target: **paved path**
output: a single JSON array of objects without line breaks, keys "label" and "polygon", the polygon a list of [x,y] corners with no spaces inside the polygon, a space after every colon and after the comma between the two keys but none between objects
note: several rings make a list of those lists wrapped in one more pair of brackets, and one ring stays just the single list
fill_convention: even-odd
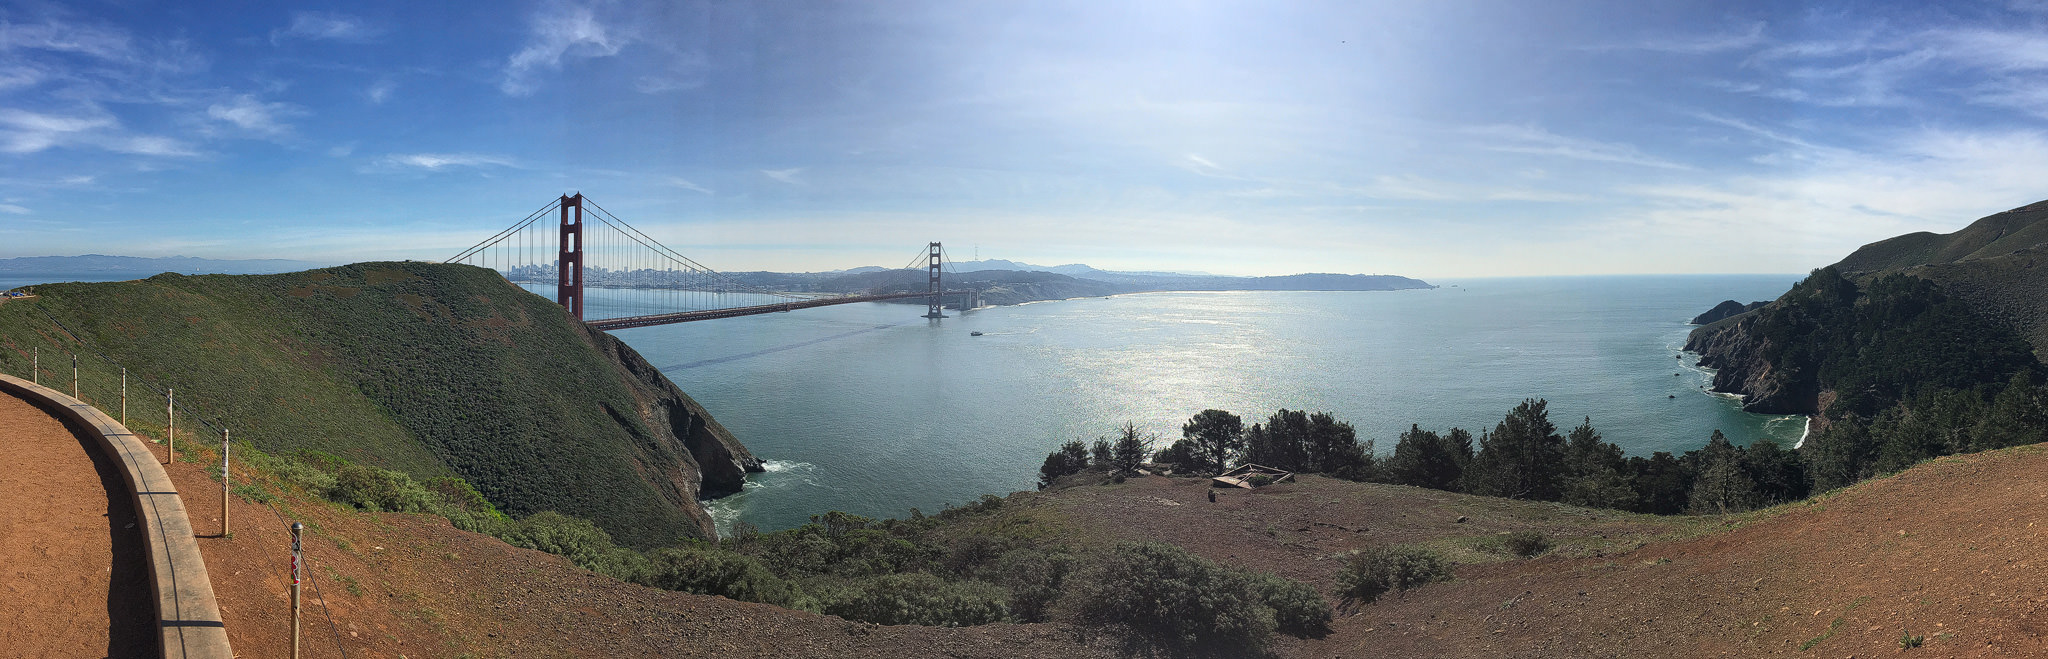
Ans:
[{"label": "paved path", "polygon": [[152,590],[145,549],[124,481],[96,445],[83,441],[54,417],[21,399],[0,391],[0,657],[124,657],[156,655],[157,649]]}]

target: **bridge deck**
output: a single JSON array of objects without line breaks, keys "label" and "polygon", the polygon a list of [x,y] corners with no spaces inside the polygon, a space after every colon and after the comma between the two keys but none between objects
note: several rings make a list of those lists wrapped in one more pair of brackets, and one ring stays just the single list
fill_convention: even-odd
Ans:
[{"label": "bridge deck", "polygon": [[[818,299],[750,306],[689,311],[586,321],[587,325],[600,331],[736,317],[790,311],[843,304],[929,297],[930,293],[926,291],[894,293]],[[941,297],[967,295],[969,290],[942,291]]]}]

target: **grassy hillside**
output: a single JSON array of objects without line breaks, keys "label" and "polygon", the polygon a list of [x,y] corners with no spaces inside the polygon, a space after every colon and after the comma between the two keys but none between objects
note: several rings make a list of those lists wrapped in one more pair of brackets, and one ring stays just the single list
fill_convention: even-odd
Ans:
[{"label": "grassy hillside", "polygon": [[1843,273],[1864,282],[1886,272],[1901,272],[1932,280],[1949,293],[1969,302],[1982,314],[2023,334],[2039,355],[2048,356],[2048,269],[2043,257],[2048,253],[2048,200],[1982,218],[1951,234],[1913,233],[1874,243],[1860,248],[1835,266]]},{"label": "grassy hillside", "polygon": [[[38,298],[0,306],[0,370],[27,374],[32,346],[42,349],[45,381],[69,382],[69,363],[55,354],[92,346],[131,370],[131,421],[151,430],[162,425],[163,400],[145,395],[141,382],[178,389],[178,401],[268,453],[320,451],[425,477],[457,475],[514,515],[551,509],[592,519],[627,544],[646,546],[709,534],[709,520],[695,501],[703,480],[698,457],[721,454],[727,463],[753,460],[715,423],[651,369],[630,369],[641,361],[618,341],[573,322],[553,303],[514,287],[489,270],[465,266],[410,263],[367,263],[282,275],[244,276],[167,274],[132,282],[37,286]],[[88,357],[85,394],[110,409],[118,405],[118,373]],[[713,466],[729,482],[734,464]],[[194,428],[189,417],[179,423],[184,435]]]}]

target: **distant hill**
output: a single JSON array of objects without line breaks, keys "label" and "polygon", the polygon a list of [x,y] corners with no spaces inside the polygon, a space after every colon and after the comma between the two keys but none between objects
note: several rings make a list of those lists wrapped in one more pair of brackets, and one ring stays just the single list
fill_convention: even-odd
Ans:
[{"label": "distant hill", "polygon": [[99,272],[140,273],[153,274],[167,272],[186,274],[271,274],[311,269],[323,265],[310,262],[280,259],[222,260],[178,256],[157,258],[88,254],[75,256],[41,256],[0,259],[0,274],[33,275],[44,273],[70,275]]},{"label": "distant hill", "polygon": [[[0,305],[0,370],[26,374],[35,347],[47,372],[57,355],[82,349],[68,335],[75,334],[131,370],[138,381],[176,388],[177,399],[261,450],[282,454],[316,451],[406,472],[419,479],[459,475],[506,512],[523,515],[550,510],[592,519],[626,545],[649,546],[714,534],[699,497],[739,491],[746,472],[760,464],[702,408],[622,342],[573,320],[555,303],[513,286],[492,270],[463,265],[386,261],[275,275],[160,275],[139,281],[38,285],[39,297]],[[118,378],[90,356],[82,361],[88,386]],[[137,426],[150,431],[150,413],[161,415],[162,400],[135,409]],[[181,436],[199,427],[180,417]],[[115,395],[87,388],[87,397]]]}]

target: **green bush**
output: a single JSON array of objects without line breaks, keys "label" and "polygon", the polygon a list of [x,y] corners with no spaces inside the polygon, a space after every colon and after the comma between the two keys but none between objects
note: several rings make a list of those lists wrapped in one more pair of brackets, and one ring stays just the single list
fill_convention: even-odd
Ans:
[{"label": "green bush", "polygon": [[969,581],[949,583],[928,573],[887,574],[862,581],[832,595],[822,608],[825,613],[849,619],[888,625],[969,626],[1004,621],[1009,613],[1001,590],[989,584]]},{"label": "green bush", "polygon": [[566,557],[577,566],[596,571],[598,567],[606,564],[607,555],[615,546],[609,534],[588,520],[567,516],[551,511],[543,511],[506,526],[502,539],[515,546],[542,551]]},{"label": "green bush", "polygon": [[995,582],[1009,590],[1010,609],[1013,616],[1024,622],[1043,622],[1049,619],[1053,603],[1062,595],[1062,587],[1074,564],[1074,559],[1067,554],[1046,552],[1027,548],[1008,551],[995,560],[992,570]]},{"label": "green bush", "polygon": [[335,483],[327,496],[332,500],[370,511],[415,513],[427,510],[433,505],[435,496],[405,474],[366,465],[343,463],[334,475]]},{"label": "green bush", "polygon": [[663,548],[649,553],[650,569],[643,583],[663,589],[726,597],[735,600],[764,603],[791,608],[799,608],[799,591],[792,585],[774,574],[758,560],[723,550],[696,548]]},{"label": "green bush", "polygon": [[1296,581],[1272,575],[1257,575],[1257,585],[1265,604],[1274,611],[1274,618],[1279,631],[1298,637],[1320,636],[1328,633],[1333,614],[1331,606],[1313,587]]},{"label": "green bush", "polygon": [[435,495],[437,500],[430,511],[448,518],[457,529],[499,536],[509,519],[486,499],[466,481],[460,478],[442,477],[430,480],[425,487]]},{"label": "green bush", "polygon": [[1121,544],[1101,556],[1085,574],[1069,578],[1079,584],[1072,589],[1074,621],[1086,625],[1123,625],[1140,637],[1172,650],[1247,650],[1262,647],[1276,627],[1274,610],[1266,605],[1250,577],[1218,566],[1178,547],[1161,543]]},{"label": "green bush", "polygon": [[1431,583],[1450,580],[1452,576],[1451,565],[1431,550],[1416,548],[1377,547],[1355,555],[1338,574],[1340,593],[1350,600],[1366,603],[1372,602],[1388,592],[1402,592]]},{"label": "green bush", "polygon": [[1519,557],[1528,558],[1544,553],[1552,547],[1552,543],[1546,535],[1540,532],[1531,530],[1508,533],[1503,539],[1503,545],[1511,553]]}]

